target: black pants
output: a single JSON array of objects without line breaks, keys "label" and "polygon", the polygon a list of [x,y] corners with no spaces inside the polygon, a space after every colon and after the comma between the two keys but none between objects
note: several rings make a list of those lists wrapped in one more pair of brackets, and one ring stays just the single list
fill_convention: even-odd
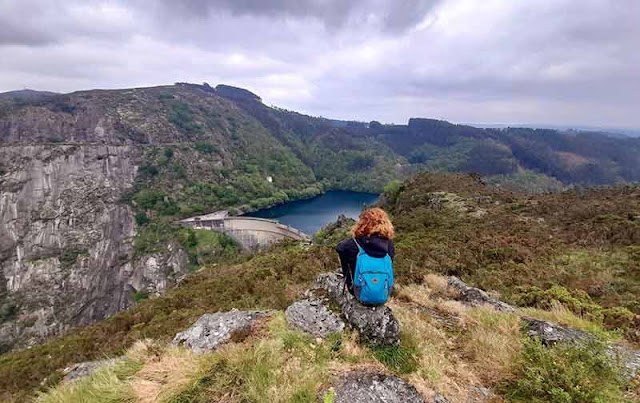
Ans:
[{"label": "black pants", "polygon": [[343,274],[346,285],[346,287],[351,294],[355,296],[353,289],[353,278],[355,270],[355,267],[351,267],[350,265],[343,265],[342,268],[342,274]]}]

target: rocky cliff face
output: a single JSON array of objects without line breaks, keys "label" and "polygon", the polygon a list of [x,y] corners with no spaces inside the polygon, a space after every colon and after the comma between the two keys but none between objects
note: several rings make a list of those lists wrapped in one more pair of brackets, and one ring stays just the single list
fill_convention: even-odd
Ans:
[{"label": "rocky cliff face", "polygon": [[[61,333],[71,326],[88,324],[134,305],[136,292],[151,295],[163,293],[185,270],[185,254],[176,246],[170,244],[165,252],[133,258],[131,238],[137,233],[132,208],[121,202],[121,196],[134,182],[142,151],[139,145],[122,139],[123,125],[117,109],[103,109],[104,102],[83,103],[84,113],[76,114],[56,110],[50,106],[30,106],[14,111],[0,121],[0,250],[0,345],[22,347],[32,344],[45,337]],[[79,107],[80,100],[71,98],[63,101],[69,110]]]},{"label": "rocky cliff face", "polygon": [[178,84],[172,86],[119,90],[94,90],[62,95],[33,96],[27,99],[0,99],[0,351],[31,345],[46,337],[58,334],[73,326],[88,324],[131,306],[141,297],[161,294],[186,273],[189,258],[177,235],[177,219],[222,208],[237,207],[255,208],[319,193],[318,183],[311,170],[254,118],[207,85]]},{"label": "rocky cliff face", "polygon": [[29,345],[41,338],[60,333],[71,326],[91,323],[133,305],[134,293],[160,294],[183,272],[184,255],[177,249],[168,253],[133,260],[131,239],[135,234],[134,217],[130,207],[120,202],[121,193],[130,187],[136,174],[135,149],[129,146],[86,145],[60,146],[32,145],[0,147],[0,160],[9,162],[8,173],[4,176],[0,196],[0,239],[2,247],[2,278],[5,312],[13,312],[0,327],[0,339],[5,344]]}]

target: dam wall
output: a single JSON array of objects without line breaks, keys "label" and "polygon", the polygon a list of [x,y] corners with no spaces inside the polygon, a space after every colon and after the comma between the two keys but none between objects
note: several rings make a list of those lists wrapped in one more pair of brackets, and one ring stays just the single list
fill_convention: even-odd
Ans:
[{"label": "dam wall", "polygon": [[310,237],[295,228],[282,224],[276,221],[262,218],[238,216],[228,216],[227,212],[223,211],[202,216],[194,217],[183,220],[179,223],[194,229],[212,230],[224,233],[232,237],[242,244],[244,248],[252,250],[263,248],[286,239],[291,239],[301,241],[310,241]]}]

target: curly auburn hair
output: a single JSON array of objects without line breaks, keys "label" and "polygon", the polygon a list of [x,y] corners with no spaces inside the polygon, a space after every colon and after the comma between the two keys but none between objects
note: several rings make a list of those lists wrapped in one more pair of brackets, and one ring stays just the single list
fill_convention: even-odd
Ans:
[{"label": "curly auburn hair", "polygon": [[393,239],[394,235],[394,228],[386,212],[380,208],[372,208],[364,211],[360,214],[358,222],[353,227],[351,232],[354,237],[369,236],[376,235],[388,239]]}]

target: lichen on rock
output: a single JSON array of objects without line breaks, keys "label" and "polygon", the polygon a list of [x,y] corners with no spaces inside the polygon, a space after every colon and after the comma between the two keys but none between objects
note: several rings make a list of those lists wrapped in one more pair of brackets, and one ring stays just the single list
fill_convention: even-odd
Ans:
[{"label": "lichen on rock", "polygon": [[227,312],[221,312],[210,314],[204,314],[189,328],[182,332],[177,333],[172,342],[173,346],[183,346],[191,349],[194,353],[201,354],[215,349],[220,345],[233,339],[238,340],[242,339],[250,333],[252,326],[257,319],[268,315],[270,311],[239,311],[235,309]]},{"label": "lichen on rock", "polygon": [[353,371],[340,377],[333,387],[335,395],[334,399],[334,403],[425,403],[424,399],[412,385],[399,378],[381,373],[370,371]]},{"label": "lichen on rock", "polygon": [[347,291],[344,290],[344,282],[341,274],[335,273],[321,273],[316,279],[314,287],[325,292],[340,305],[342,314],[351,327],[358,331],[360,342],[376,346],[388,346],[392,345],[397,346],[400,342],[400,325],[398,321],[394,316],[390,308],[385,306],[371,307],[365,306],[358,302],[356,298]]},{"label": "lichen on rock", "polygon": [[332,333],[342,332],[344,329],[344,322],[333,312],[328,308],[325,300],[313,298],[296,301],[286,309],[285,316],[288,323],[295,328],[310,334],[316,337],[325,338]]}]

